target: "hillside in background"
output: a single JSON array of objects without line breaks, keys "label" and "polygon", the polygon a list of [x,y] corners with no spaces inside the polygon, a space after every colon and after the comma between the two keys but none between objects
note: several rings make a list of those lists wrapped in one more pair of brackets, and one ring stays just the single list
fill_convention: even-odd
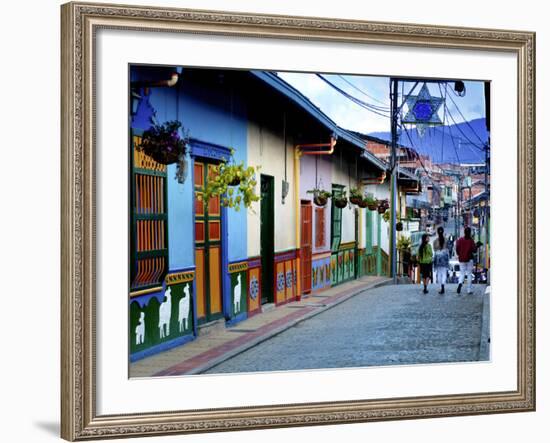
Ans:
[{"label": "hillside in background", "polygon": [[[485,123],[485,118],[470,120],[470,127],[466,122],[455,125],[449,125],[427,128],[422,138],[415,128],[408,129],[408,134],[403,130],[399,140],[399,144],[413,148],[422,155],[429,155],[434,163],[483,163],[485,160],[485,155],[482,149],[483,145],[488,141],[488,134]],[[374,132],[367,134],[384,140],[391,141],[391,133],[387,132]]]}]

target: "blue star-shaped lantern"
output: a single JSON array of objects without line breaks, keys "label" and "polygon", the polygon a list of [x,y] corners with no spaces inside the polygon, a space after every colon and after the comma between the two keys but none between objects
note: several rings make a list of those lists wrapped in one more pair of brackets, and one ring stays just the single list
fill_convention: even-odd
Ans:
[{"label": "blue star-shaped lantern", "polygon": [[439,109],[445,100],[440,97],[434,97],[430,95],[427,85],[424,82],[419,94],[415,96],[409,95],[406,100],[408,111],[402,119],[402,123],[415,124],[421,136],[428,125],[439,125],[443,124],[438,114]]}]

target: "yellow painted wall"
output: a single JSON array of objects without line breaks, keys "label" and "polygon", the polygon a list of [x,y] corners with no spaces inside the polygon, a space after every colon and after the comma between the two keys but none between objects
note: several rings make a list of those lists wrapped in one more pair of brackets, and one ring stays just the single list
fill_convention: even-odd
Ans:
[{"label": "yellow painted wall", "polygon": [[[283,206],[282,201],[282,181],[285,177],[285,164],[282,114],[278,122],[274,123],[259,122],[260,118],[250,121],[248,127],[248,165],[262,165],[258,175],[257,192],[260,196],[260,174],[274,176],[275,236],[275,252],[296,248],[295,231],[296,216],[295,211],[294,170],[294,157],[292,140],[287,136],[286,150],[287,154],[286,162],[287,174],[286,179],[289,183],[289,191]],[[249,257],[260,255],[260,201],[253,204],[247,215],[247,245]]]}]

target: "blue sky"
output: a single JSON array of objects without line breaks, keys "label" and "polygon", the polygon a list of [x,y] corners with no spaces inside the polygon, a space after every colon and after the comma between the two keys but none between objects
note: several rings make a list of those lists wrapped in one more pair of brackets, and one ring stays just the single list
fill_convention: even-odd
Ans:
[{"label": "blue sky", "polygon": [[[334,89],[314,74],[306,73],[300,73],[278,72],[279,76],[301,92],[341,127],[365,133],[385,131],[390,132],[390,119],[376,114],[356,104]],[[356,98],[374,105],[389,108],[390,104],[389,93],[389,77],[361,76],[325,74],[325,78]],[[466,119],[471,120],[485,117],[485,110],[483,82],[469,82],[465,82],[466,93],[464,97],[459,97],[453,94],[452,98]],[[456,122],[460,124],[463,120],[451,100],[447,97],[447,107]],[[429,84],[430,95],[441,96],[438,84]],[[404,82],[403,89],[405,95],[409,94],[414,82]],[[413,93],[415,96],[420,90],[422,83],[418,84]],[[440,119],[444,118],[444,109],[442,105],[439,112]],[[452,120],[447,117],[445,124],[453,124]],[[399,94],[403,91],[400,83]]]}]

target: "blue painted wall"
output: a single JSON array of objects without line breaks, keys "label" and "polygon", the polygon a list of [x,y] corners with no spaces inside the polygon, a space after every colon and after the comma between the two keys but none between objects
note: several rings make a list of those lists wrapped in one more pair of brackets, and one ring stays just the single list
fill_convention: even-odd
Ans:
[{"label": "blue painted wall", "polygon": [[[151,88],[149,97],[142,101],[138,114],[133,120],[133,126],[145,126],[153,109],[158,124],[174,119],[180,121],[190,137],[234,149],[234,161],[247,163],[247,117],[246,108],[235,87],[226,82],[212,78],[203,85],[186,75],[186,70],[184,69],[176,86],[171,88]],[[168,177],[168,211],[169,267],[171,271],[194,265],[193,187],[191,170],[184,184],[179,184],[175,179],[176,165],[169,165],[167,173]],[[229,262],[247,259],[246,211],[242,206],[239,212],[232,209],[227,209],[228,239],[226,244]],[[141,75],[140,68],[134,68],[131,73],[131,80],[145,80],[153,78],[168,78],[169,70],[160,70],[154,74],[149,70]],[[190,160],[188,166],[193,167]],[[151,106],[146,106],[147,101]]]},{"label": "blue painted wall", "polygon": [[[247,114],[245,105],[238,92],[228,84],[224,83],[210,82],[206,85],[198,84],[186,78],[185,68],[178,83],[179,95],[178,113],[180,120],[189,130],[189,135],[196,139],[234,149],[234,158],[236,163],[243,162],[247,165]],[[227,245],[229,261],[247,259],[247,239],[246,230],[247,222],[246,211],[242,206],[239,212],[232,209],[227,209],[227,219],[229,236]]]}]

